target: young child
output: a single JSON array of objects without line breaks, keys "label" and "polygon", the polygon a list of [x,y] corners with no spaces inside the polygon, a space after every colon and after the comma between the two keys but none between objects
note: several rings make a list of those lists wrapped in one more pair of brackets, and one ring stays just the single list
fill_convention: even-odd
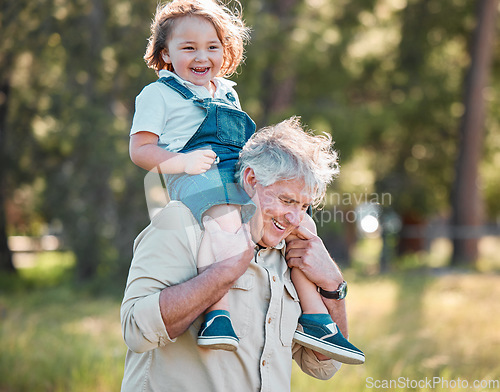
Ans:
[{"label": "young child", "polygon": [[[255,131],[255,124],[246,113],[241,110],[238,97],[233,88],[234,82],[222,78],[233,73],[242,61],[244,44],[250,35],[240,16],[233,13],[225,6],[213,0],[174,0],[158,9],[151,27],[151,37],[144,57],[149,67],[157,72],[159,80],[145,87],[136,99],[136,110],[130,134],[130,155],[133,162],[146,170],[155,170],[165,175],[166,186],[171,199],[181,201],[189,208],[202,228],[204,219],[214,219],[223,231],[236,233],[252,217],[256,208],[246,193],[234,180],[235,165],[241,148]],[[208,348],[235,351],[239,341],[231,322],[227,295],[207,310],[198,335],[198,345]],[[205,231],[197,256],[198,271],[214,262],[209,233]],[[322,316],[329,315],[314,286],[314,291],[322,305]],[[342,337],[342,345],[354,347]],[[296,289],[301,296],[300,282]],[[328,356],[343,358],[334,353]]]}]

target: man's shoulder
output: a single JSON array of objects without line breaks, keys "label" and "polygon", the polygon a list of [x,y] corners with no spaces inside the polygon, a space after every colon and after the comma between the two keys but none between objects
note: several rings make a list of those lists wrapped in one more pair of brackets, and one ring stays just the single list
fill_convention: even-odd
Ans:
[{"label": "man's shoulder", "polygon": [[161,229],[162,228],[173,228],[171,227],[179,228],[194,227],[199,226],[193,215],[187,206],[181,202],[176,200],[172,200],[164,207],[153,217],[151,221],[151,225]]},{"label": "man's shoulder", "polygon": [[[180,241],[196,255],[201,240],[202,232],[200,227],[190,210],[181,201],[170,201],[168,204],[153,216],[150,223],[136,238],[134,242],[134,249],[138,248],[140,243],[145,241],[150,244],[151,241],[156,242],[159,238],[165,246],[172,245]],[[168,236],[173,233],[173,237]]]}]

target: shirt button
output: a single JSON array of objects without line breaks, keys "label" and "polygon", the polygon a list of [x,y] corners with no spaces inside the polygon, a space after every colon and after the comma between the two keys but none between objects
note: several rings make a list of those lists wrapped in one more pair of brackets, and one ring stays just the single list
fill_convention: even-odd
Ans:
[{"label": "shirt button", "polygon": [[274,277],[272,278],[275,283],[276,281],[276,276],[272,276]]},{"label": "shirt button", "polygon": [[265,366],[266,362],[264,359],[262,362],[262,366]]},{"label": "shirt button", "polygon": [[272,320],[272,318],[269,318],[268,320],[268,324],[270,324]]}]

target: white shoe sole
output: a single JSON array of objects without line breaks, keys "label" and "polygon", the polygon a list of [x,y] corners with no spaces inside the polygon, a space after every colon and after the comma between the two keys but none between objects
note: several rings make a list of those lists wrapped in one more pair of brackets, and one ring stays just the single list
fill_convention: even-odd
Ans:
[{"label": "white shoe sole", "polygon": [[202,338],[198,338],[197,342],[198,346],[205,348],[216,350],[236,351],[239,345],[238,341],[234,339],[226,337],[215,337],[211,338],[203,337]]},{"label": "white shoe sole", "polygon": [[321,340],[305,334],[297,330],[295,332],[293,340],[298,343],[304,346],[336,360],[343,363],[350,364],[363,364],[365,361],[365,356],[354,351],[327,343]]}]

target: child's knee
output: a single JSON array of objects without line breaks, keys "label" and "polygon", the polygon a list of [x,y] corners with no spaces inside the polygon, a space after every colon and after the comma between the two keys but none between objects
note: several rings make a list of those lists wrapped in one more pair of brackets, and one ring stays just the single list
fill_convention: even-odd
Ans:
[{"label": "child's knee", "polygon": [[242,225],[241,217],[240,206],[232,205],[216,205],[207,210],[205,214],[211,217],[216,221],[223,231],[235,233]]}]

